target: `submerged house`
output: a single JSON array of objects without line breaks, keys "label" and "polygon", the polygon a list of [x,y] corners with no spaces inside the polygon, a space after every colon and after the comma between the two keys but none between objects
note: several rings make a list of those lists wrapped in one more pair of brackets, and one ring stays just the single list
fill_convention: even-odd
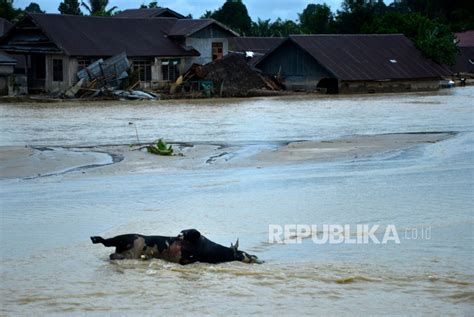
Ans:
[{"label": "submerged house", "polygon": [[447,68],[425,58],[404,35],[397,34],[389,35],[292,35],[277,46],[256,63],[256,67],[262,70],[267,75],[280,75],[288,89],[299,90],[322,90],[329,93],[350,92],[365,93],[428,90],[434,90],[439,88],[439,80],[444,76],[449,76],[452,72]]},{"label": "submerged house", "polygon": [[231,52],[243,54],[250,52],[252,57],[249,61],[249,65],[254,65],[267,53],[282,43],[286,39],[282,37],[235,37],[229,39],[229,51]]},{"label": "submerged house", "polygon": [[471,30],[455,34],[458,41],[459,52],[455,64],[452,68],[455,73],[470,73],[474,74],[474,30]]},{"label": "submerged house", "polygon": [[198,20],[169,18],[130,18],[81,16],[50,14],[29,14],[17,24],[0,40],[0,49],[10,53],[23,56],[25,66],[23,72],[28,78],[28,92],[40,92],[64,91],[77,81],[77,72],[100,58],[105,59],[124,52],[132,64],[132,69],[137,72],[142,87],[158,86],[175,80],[194,63],[206,63],[224,56],[228,51],[228,38],[238,36],[238,34],[212,19],[202,19]]}]

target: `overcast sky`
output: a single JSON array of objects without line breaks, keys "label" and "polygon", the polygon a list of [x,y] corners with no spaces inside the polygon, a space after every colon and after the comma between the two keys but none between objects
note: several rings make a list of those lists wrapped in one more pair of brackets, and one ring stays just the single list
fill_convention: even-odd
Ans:
[{"label": "overcast sky", "polygon": [[[279,18],[297,20],[297,13],[302,12],[305,7],[310,3],[324,3],[328,4],[333,12],[340,8],[341,0],[329,0],[325,1],[307,0],[244,0],[244,4],[246,5],[250,16],[254,21],[258,18],[275,20],[273,19]],[[221,6],[226,0],[158,0],[159,6],[167,7],[180,13],[186,15],[190,13],[194,18],[198,18],[207,10],[215,10]],[[14,0],[14,6],[24,9],[30,2],[35,2],[39,4],[43,10],[49,13],[58,13],[58,7],[61,0]],[[116,6],[122,10],[130,8],[137,8],[142,4],[147,4],[153,0],[109,0],[109,7]]]}]

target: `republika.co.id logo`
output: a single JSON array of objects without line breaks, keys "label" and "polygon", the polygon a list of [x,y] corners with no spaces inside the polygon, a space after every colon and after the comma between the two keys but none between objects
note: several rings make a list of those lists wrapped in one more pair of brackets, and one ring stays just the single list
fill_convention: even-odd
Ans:
[{"label": "republika.co.id logo", "polygon": [[[397,229],[395,225],[391,224],[383,226],[376,224],[372,225],[366,224],[349,225],[349,224],[342,225],[338,224],[311,225],[305,224],[288,224],[282,225],[270,224],[268,232],[268,242],[280,244],[297,244],[301,243],[306,239],[311,239],[313,243],[318,244],[387,244],[389,243],[400,244],[400,237]],[[415,228],[409,228],[404,230],[404,234],[401,239],[413,240],[414,239],[423,239],[427,240],[431,239],[431,227],[426,228],[421,228],[421,234],[418,234],[419,229]]]}]

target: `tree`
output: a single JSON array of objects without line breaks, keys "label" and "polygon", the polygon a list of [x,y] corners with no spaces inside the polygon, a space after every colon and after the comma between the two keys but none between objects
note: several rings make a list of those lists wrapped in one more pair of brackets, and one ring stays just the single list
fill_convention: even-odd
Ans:
[{"label": "tree", "polygon": [[22,14],[22,10],[13,8],[13,1],[5,0],[0,0],[0,17],[4,18],[12,22],[15,22],[19,19],[21,14]]},{"label": "tree", "polygon": [[62,14],[78,15],[82,15],[82,13],[80,9],[80,5],[78,0],[63,0],[65,1],[61,2],[58,8],[58,11]]},{"label": "tree", "polygon": [[335,33],[350,34],[358,34],[362,32],[364,25],[370,25],[375,17],[374,7],[370,4],[363,0],[345,0],[342,4],[342,11],[338,11],[336,16],[334,25]]},{"label": "tree", "polygon": [[396,12],[390,12],[382,16],[376,17],[371,25],[363,28],[366,33],[377,33],[381,34],[396,33],[402,33],[409,38],[420,51],[427,57],[441,64],[445,64],[452,65],[455,61],[458,50],[455,42],[455,38],[447,26],[426,17],[418,13],[408,13],[404,14]]},{"label": "tree", "polygon": [[110,9],[107,10],[108,2],[110,1],[106,0],[88,0],[89,4],[84,3],[82,0],[81,4],[89,13],[92,16],[110,16],[114,13],[112,12],[118,8],[115,6]]},{"label": "tree", "polygon": [[270,19],[264,20],[260,20],[262,19],[258,18],[257,22],[252,22],[251,30],[251,34],[252,36],[265,37],[269,37],[273,36],[272,27],[271,29],[272,24]]},{"label": "tree", "polygon": [[321,33],[330,33],[334,18],[332,13],[329,7],[325,4],[308,4],[306,8],[302,11],[304,12],[298,14],[300,23],[301,29],[304,33],[310,34]]},{"label": "tree", "polygon": [[241,0],[226,0],[223,6],[214,12],[211,17],[216,20],[224,24],[230,28],[238,32],[242,35],[250,34],[251,30],[251,24],[252,22],[246,7]]},{"label": "tree", "polygon": [[157,1],[153,1],[151,2],[150,2],[148,6],[144,4],[143,3],[140,7],[141,9],[152,8],[158,8],[159,6],[158,7],[158,3]]},{"label": "tree", "polygon": [[44,13],[46,12],[42,11],[39,5],[40,4],[34,3],[36,2],[31,2],[25,9],[24,11],[28,13]]},{"label": "tree", "polygon": [[271,28],[272,32],[272,36],[283,37],[285,37],[292,34],[300,34],[301,30],[298,24],[291,20],[282,20],[279,18],[272,23]]},{"label": "tree", "polygon": [[212,17],[214,13],[214,12],[210,10],[206,10],[202,16],[199,18],[204,19],[208,19],[212,18]]}]

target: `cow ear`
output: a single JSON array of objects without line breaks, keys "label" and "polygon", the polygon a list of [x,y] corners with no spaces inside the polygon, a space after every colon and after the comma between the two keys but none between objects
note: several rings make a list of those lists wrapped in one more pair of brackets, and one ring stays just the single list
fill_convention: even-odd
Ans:
[{"label": "cow ear", "polygon": [[239,244],[239,240],[238,238],[234,246],[235,250],[238,250]]}]

